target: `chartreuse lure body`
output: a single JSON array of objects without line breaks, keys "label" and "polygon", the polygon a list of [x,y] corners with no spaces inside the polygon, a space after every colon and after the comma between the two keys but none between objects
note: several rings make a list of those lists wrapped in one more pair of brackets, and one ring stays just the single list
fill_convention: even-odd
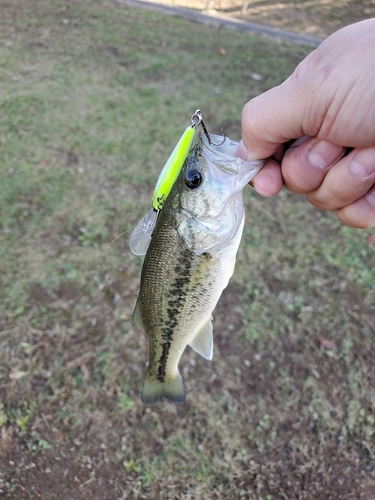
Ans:
[{"label": "chartreuse lure body", "polygon": [[191,118],[191,125],[187,127],[165,164],[160,174],[156,184],[152,201],[152,207],[137,225],[133,231],[130,240],[130,248],[135,255],[144,255],[146,252],[150,243],[152,234],[159,214],[164,202],[167,198],[175,182],[178,177],[191,148],[194,137],[196,126],[202,124],[206,131],[201,112],[198,108]]},{"label": "chartreuse lure body", "polygon": [[152,203],[153,210],[161,210],[163,203],[169,194],[180,172],[186,158],[191,148],[191,147],[195,132],[195,126],[192,125],[187,127],[167,161],[160,174],[155,187]]}]

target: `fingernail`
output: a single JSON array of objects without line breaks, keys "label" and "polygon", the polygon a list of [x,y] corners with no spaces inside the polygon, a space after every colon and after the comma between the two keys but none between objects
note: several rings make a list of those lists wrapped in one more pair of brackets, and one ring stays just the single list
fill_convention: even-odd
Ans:
[{"label": "fingernail", "polygon": [[374,148],[370,148],[357,151],[353,157],[350,163],[350,168],[354,174],[362,179],[366,179],[375,173],[375,155]]},{"label": "fingernail", "polygon": [[374,185],[366,195],[366,198],[371,204],[375,206],[375,187]]},{"label": "fingernail", "polygon": [[333,164],[337,161],[343,156],[344,152],[344,148],[340,146],[329,143],[321,140],[318,140],[312,144],[308,151],[308,159],[311,164],[321,169],[327,168]]}]

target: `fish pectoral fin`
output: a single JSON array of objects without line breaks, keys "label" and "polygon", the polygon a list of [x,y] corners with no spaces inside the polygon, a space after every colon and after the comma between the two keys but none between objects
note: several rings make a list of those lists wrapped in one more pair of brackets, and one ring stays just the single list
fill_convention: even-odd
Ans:
[{"label": "fish pectoral fin", "polygon": [[176,378],[170,381],[162,381],[151,379],[148,374],[144,382],[144,384],[141,398],[143,403],[148,404],[153,404],[158,402],[165,398],[170,401],[178,403],[184,402],[186,397],[181,376],[178,371]]},{"label": "fish pectoral fin", "polygon": [[197,333],[193,339],[189,343],[190,347],[192,348],[199,354],[207,360],[211,360],[213,356],[213,334],[212,319],[210,318]]},{"label": "fish pectoral fin", "polygon": [[142,314],[140,305],[140,301],[139,297],[138,297],[135,308],[133,313],[132,320],[132,325],[138,327],[143,328],[144,330],[144,326]]}]

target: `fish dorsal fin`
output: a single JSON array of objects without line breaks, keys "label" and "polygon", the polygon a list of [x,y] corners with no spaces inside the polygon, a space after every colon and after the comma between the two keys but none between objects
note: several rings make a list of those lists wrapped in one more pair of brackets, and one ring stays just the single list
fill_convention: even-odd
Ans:
[{"label": "fish dorsal fin", "polygon": [[212,331],[213,331],[211,318],[210,317],[206,323],[203,326],[197,333],[193,339],[189,344],[191,348],[192,348],[199,354],[207,360],[211,360],[213,355],[213,336]]},{"label": "fish dorsal fin", "polygon": [[144,330],[144,326],[142,314],[140,305],[140,301],[139,297],[138,297],[135,308],[133,313],[132,320],[132,325],[138,327],[143,328]]}]

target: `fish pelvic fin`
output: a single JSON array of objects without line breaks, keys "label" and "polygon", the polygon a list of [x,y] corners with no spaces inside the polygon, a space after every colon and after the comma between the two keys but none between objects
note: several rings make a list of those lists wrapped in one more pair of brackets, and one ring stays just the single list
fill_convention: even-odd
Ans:
[{"label": "fish pelvic fin", "polygon": [[135,308],[133,313],[132,320],[132,325],[138,327],[145,329],[144,328],[144,326],[142,314],[140,304],[140,298],[138,297]]},{"label": "fish pelvic fin", "polygon": [[185,401],[186,397],[181,376],[178,371],[176,378],[170,381],[163,382],[158,380],[151,379],[148,374],[145,380],[141,398],[143,403],[148,404],[153,404],[159,402],[164,398],[172,402],[181,403]]},{"label": "fish pelvic fin", "polygon": [[202,326],[193,339],[189,343],[190,347],[203,357],[208,360],[212,360],[213,354],[213,332],[212,321],[210,317],[207,322]]}]

